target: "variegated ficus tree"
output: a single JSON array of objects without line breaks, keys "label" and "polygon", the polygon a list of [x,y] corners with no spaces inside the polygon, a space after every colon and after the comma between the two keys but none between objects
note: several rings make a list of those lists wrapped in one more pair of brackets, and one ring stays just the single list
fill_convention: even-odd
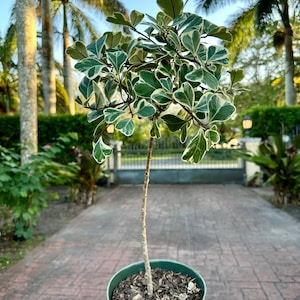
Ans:
[{"label": "variegated ficus tree", "polygon": [[[224,47],[211,45],[209,37],[227,41],[231,40],[231,34],[226,28],[217,26],[195,14],[183,12],[184,5],[182,0],[156,0],[161,11],[154,17],[133,10],[128,18],[117,12],[106,21],[132,29],[132,36],[124,35],[120,32],[107,32],[87,46],[77,40],[67,51],[70,56],[77,61],[75,68],[85,74],[79,85],[79,95],[76,100],[80,105],[89,109],[87,120],[95,123],[93,154],[96,161],[101,163],[112,153],[112,149],[105,139],[106,128],[111,124],[125,136],[131,136],[139,119],[148,119],[152,125],[149,135],[148,157],[145,169],[144,192],[142,207],[142,241],[148,292],[148,296],[152,295],[153,288],[148,254],[146,232],[146,207],[152,150],[155,139],[160,138],[160,127],[164,122],[172,132],[178,132],[179,139],[186,147],[182,155],[182,160],[198,164],[209,149],[219,142],[218,124],[231,118],[235,111],[233,100],[233,92],[235,85],[243,76],[240,70],[228,72],[227,86],[221,85],[221,78],[226,77],[223,68],[228,62],[228,52]],[[192,131],[192,139],[186,140]]]}]

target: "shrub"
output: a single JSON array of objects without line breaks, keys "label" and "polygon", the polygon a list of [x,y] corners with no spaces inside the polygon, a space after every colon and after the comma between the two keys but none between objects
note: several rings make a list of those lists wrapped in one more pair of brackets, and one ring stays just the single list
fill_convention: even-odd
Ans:
[{"label": "shrub", "polygon": [[47,207],[47,201],[51,195],[45,191],[45,188],[54,182],[64,183],[71,178],[78,167],[71,164],[65,165],[55,162],[55,157],[59,156],[63,148],[62,143],[69,142],[71,139],[64,137],[57,142],[54,146],[46,147],[37,155],[32,156],[28,163],[21,164],[20,159],[20,155],[13,150],[0,146],[0,205],[11,212],[11,218],[15,227],[14,234],[18,239],[27,239],[32,236],[39,215],[42,210]]}]

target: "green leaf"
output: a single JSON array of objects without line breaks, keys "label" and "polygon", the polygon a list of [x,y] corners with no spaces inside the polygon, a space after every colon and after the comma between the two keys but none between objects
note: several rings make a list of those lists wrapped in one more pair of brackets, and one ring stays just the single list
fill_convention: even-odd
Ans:
[{"label": "green leaf", "polygon": [[103,112],[104,114],[104,118],[107,123],[110,124],[114,122],[120,117],[126,113],[123,110],[115,108],[105,108]]},{"label": "green leaf", "polygon": [[235,106],[231,103],[227,101],[226,101],[219,97],[215,95],[210,99],[209,104],[209,118],[210,122],[216,122],[228,120],[234,113],[235,111]]},{"label": "green leaf", "polygon": [[156,120],[152,123],[152,129],[151,127],[150,133],[151,137],[160,138],[161,136],[158,124]]},{"label": "green leaf", "polygon": [[232,42],[232,35],[229,30],[229,29],[223,26],[216,26],[208,32],[207,35],[210,36],[216,37],[228,42]]},{"label": "green leaf", "polygon": [[130,21],[133,26],[134,27],[140,23],[144,17],[144,14],[139,12],[135,10],[133,10],[132,12],[131,10],[130,17]]},{"label": "green leaf", "polygon": [[117,73],[119,74],[122,67],[126,61],[127,59],[127,55],[124,51],[120,50],[116,50],[118,51],[108,51],[107,54],[108,61],[112,64]]},{"label": "green leaf", "polygon": [[109,80],[105,82],[104,91],[106,97],[110,102],[112,98],[115,93],[118,86],[116,82],[114,80],[110,79]]},{"label": "green leaf", "polygon": [[138,108],[137,115],[142,118],[145,118],[153,116],[156,112],[156,110],[154,106],[145,100],[144,99],[140,101],[139,102]]},{"label": "green leaf", "polygon": [[114,16],[110,16],[106,18],[107,21],[114,24],[121,25],[125,26],[132,27],[132,25],[126,18],[123,14],[119,12],[116,12],[112,15]]},{"label": "green leaf", "polygon": [[149,71],[141,71],[139,81],[134,85],[134,89],[137,94],[143,97],[150,97],[153,92],[157,89],[161,87],[159,81],[158,81],[153,73]]},{"label": "green leaf", "polygon": [[118,122],[115,127],[115,128],[121,132],[126,136],[131,136],[133,134],[134,130],[134,123],[132,119],[130,118],[126,118],[119,121]]},{"label": "green leaf", "polygon": [[169,24],[172,20],[172,18],[163,12],[160,11],[156,16],[157,23],[162,27],[168,27]]},{"label": "green leaf", "polygon": [[88,55],[87,49],[83,42],[79,41],[76,41],[73,45],[67,48],[66,53],[74,59],[76,60],[80,60],[85,58],[89,56]]},{"label": "green leaf", "polygon": [[0,174],[0,182],[7,182],[11,180],[12,178],[6,174]]},{"label": "green leaf", "polygon": [[157,4],[161,9],[161,10],[173,19],[177,16],[182,13],[184,5],[182,0],[157,0]]},{"label": "green leaf", "polygon": [[180,141],[182,144],[186,142],[188,135],[188,127],[190,126],[188,121],[181,129],[180,136]]},{"label": "green leaf", "polygon": [[160,73],[169,77],[172,77],[174,74],[174,72],[171,65],[168,61],[164,60],[162,60],[159,64],[158,68],[158,72],[160,72]]},{"label": "green leaf", "polygon": [[178,36],[175,32],[171,30],[171,31],[168,32],[166,39],[169,45],[170,45],[174,48],[176,49],[180,49],[181,45],[180,40]]},{"label": "green leaf", "polygon": [[92,53],[98,57],[102,56],[101,55],[102,50],[106,40],[107,36],[108,35],[102,35],[98,40],[94,41],[87,46],[87,50],[88,50]]},{"label": "green leaf", "polygon": [[85,99],[87,100],[89,99],[93,92],[93,81],[86,77],[84,77],[81,81],[79,85],[79,90]]},{"label": "green leaf", "polygon": [[217,78],[210,72],[205,69],[203,69],[203,77],[201,81],[204,84],[209,88],[215,91],[216,89],[217,91],[218,87],[219,83]]},{"label": "green leaf", "polygon": [[211,129],[207,130],[206,129],[205,136],[207,138],[208,144],[208,148],[210,148],[214,145],[217,144],[220,140],[220,136],[218,132],[218,131]]},{"label": "green leaf", "polygon": [[31,219],[31,215],[27,212],[23,212],[22,215],[22,219],[25,221],[30,221]]},{"label": "green leaf", "polygon": [[185,13],[181,15],[180,15],[174,20],[173,24],[174,26],[178,26],[178,30],[180,31],[187,32],[195,30],[198,30],[202,34],[203,18],[198,15],[189,13]]},{"label": "green leaf", "polygon": [[97,59],[95,58],[90,57],[83,59],[77,63],[76,63],[74,67],[78,70],[86,74],[86,76],[90,78],[91,79],[93,79],[98,76],[99,73],[104,66],[105,68],[105,65]]},{"label": "green leaf", "polygon": [[186,49],[190,51],[194,57],[195,55],[196,57],[200,44],[200,33],[198,30],[195,30],[191,31],[182,33],[181,38],[182,43]]},{"label": "green leaf", "polygon": [[107,32],[105,33],[106,39],[105,43],[107,47],[108,48],[113,49],[118,47],[122,40],[122,33],[120,32]]},{"label": "green leaf", "polygon": [[211,92],[205,92],[197,102],[194,107],[194,111],[197,112],[207,113],[209,108],[208,105],[209,101],[214,97],[214,94]]},{"label": "green leaf", "polygon": [[194,69],[194,70],[190,72],[185,75],[185,79],[192,82],[201,82],[203,78],[203,69],[201,68],[197,69]]},{"label": "green leaf", "polygon": [[91,110],[87,115],[87,119],[89,123],[90,123],[102,117],[103,117],[103,110]]},{"label": "green leaf", "polygon": [[169,92],[172,92],[173,90],[173,83],[171,79],[172,78],[166,77],[168,78],[163,78],[159,80],[162,87]]},{"label": "green leaf", "polygon": [[146,61],[145,60],[147,53],[143,48],[139,48],[135,47],[130,53],[129,59],[130,64],[138,66]]},{"label": "green leaf", "polygon": [[182,126],[184,126],[187,121],[180,118],[176,116],[169,114],[168,114],[161,117],[162,119],[167,125],[170,130],[170,131],[174,132],[182,128]]},{"label": "green leaf", "polygon": [[100,137],[96,143],[93,143],[93,151],[92,153],[94,158],[96,162],[100,164],[104,162],[107,156],[110,156],[112,152],[112,148],[105,144],[103,141],[102,137]]},{"label": "green leaf", "polygon": [[194,105],[195,97],[194,91],[193,88],[189,82],[185,82],[179,89],[175,91],[173,95],[177,102],[183,106],[188,108],[192,110]]},{"label": "green leaf", "polygon": [[93,88],[95,95],[95,101],[96,109],[103,108],[106,104],[107,102],[105,96],[102,91],[102,90],[99,85],[95,82],[93,80]]},{"label": "green leaf", "polygon": [[244,71],[241,69],[235,69],[227,72],[231,73],[230,74],[231,84],[233,85],[238,82],[242,80],[244,77]]},{"label": "green leaf", "polygon": [[151,95],[151,99],[157,103],[157,104],[162,105],[167,105],[171,103],[172,102],[172,98],[167,95],[163,89],[156,89]]},{"label": "green leaf", "polygon": [[187,146],[182,155],[182,160],[185,161],[193,163],[198,163],[202,160],[205,155],[207,151],[207,141],[202,130],[199,130],[195,137],[193,138]]},{"label": "green leaf", "polygon": [[214,46],[209,46],[207,50],[207,62],[212,62],[216,64],[224,64],[222,65],[228,64],[229,60],[228,56],[228,52],[225,48]]}]

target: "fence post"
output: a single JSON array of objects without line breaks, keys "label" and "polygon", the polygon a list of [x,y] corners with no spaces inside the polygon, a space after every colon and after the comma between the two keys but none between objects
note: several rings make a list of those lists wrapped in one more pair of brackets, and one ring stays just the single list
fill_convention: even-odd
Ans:
[{"label": "fence post", "polygon": [[108,180],[110,186],[110,182],[111,183],[117,184],[117,180],[118,176],[117,175],[118,169],[122,168],[121,167],[121,152],[122,144],[124,144],[120,141],[112,141],[110,145],[112,146],[113,150],[113,156],[110,156],[109,159],[109,165],[108,163],[109,168],[108,172],[109,176]]},{"label": "fence post", "polygon": [[[260,167],[255,164],[255,163],[247,161],[244,161],[245,171],[245,183],[249,182],[251,180],[255,177],[255,175],[261,171]],[[254,154],[257,154],[259,145],[261,142],[261,138],[254,138],[246,137],[240,140],[243,142],[243,143],[246,150]]]}]

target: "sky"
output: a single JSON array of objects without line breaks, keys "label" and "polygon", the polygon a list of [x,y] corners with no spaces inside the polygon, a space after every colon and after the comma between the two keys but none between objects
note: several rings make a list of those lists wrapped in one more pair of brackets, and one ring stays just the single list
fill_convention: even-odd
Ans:
[{"label": "sky", "polygon": [[[200,15],[204,18],[215,24],[220,26],[224,26],[228,25],[228,21],[231,15],[242,8],[242,7],[247,5],[245,0],[240,0],[233,5],[224,7],[220,9],[214,13],[208,15],[202,12],[196,11],[196,0],[188,0],[188,1],[183,11],[187,12],[196,13]],[[134,9],[143,13],[155,16],[159,10],[159,8],[156,3],[156,0],[121,0],[121,1],[129,12]],[[0,0],[0,36],[3,37],[8,29],[11,9],[16,0]],[[96,23],[99,29],[99,34],[103,33],[103,32],[112,30],[112,28],[105,20],[105,16],[96,14],[93,14],[92,17],[94,22],[99,22],[99,25]],[[54,55],[56,60],[62,62],[62,43],[54,43]],[[74,0],[75,4],[77,2],[77,0]]]},{"label": "sky", "polygon": [[[157,13],[158,9],[156,4],[156,0],[121,0],[125,7],[130,11],[134,9],[146,14],[154,15]],[[197,13],[202,15],[203,17],[208,19],[217,25],[227,25],[226,21],[232,13],[236,11],[243,5],[241,0],[241,4],[237,3],[234,5],[228,6],[219,10],[212,14],[206,15],[200,12]],[[0,32],[2,37],[8,28],[10,12],[11,12],[11,8],[15,0],[0,0]],[[189,0],[184,10],[192,13],[196,12],[196,0]],[[106,19],[100,17],[101,23]]]}]

